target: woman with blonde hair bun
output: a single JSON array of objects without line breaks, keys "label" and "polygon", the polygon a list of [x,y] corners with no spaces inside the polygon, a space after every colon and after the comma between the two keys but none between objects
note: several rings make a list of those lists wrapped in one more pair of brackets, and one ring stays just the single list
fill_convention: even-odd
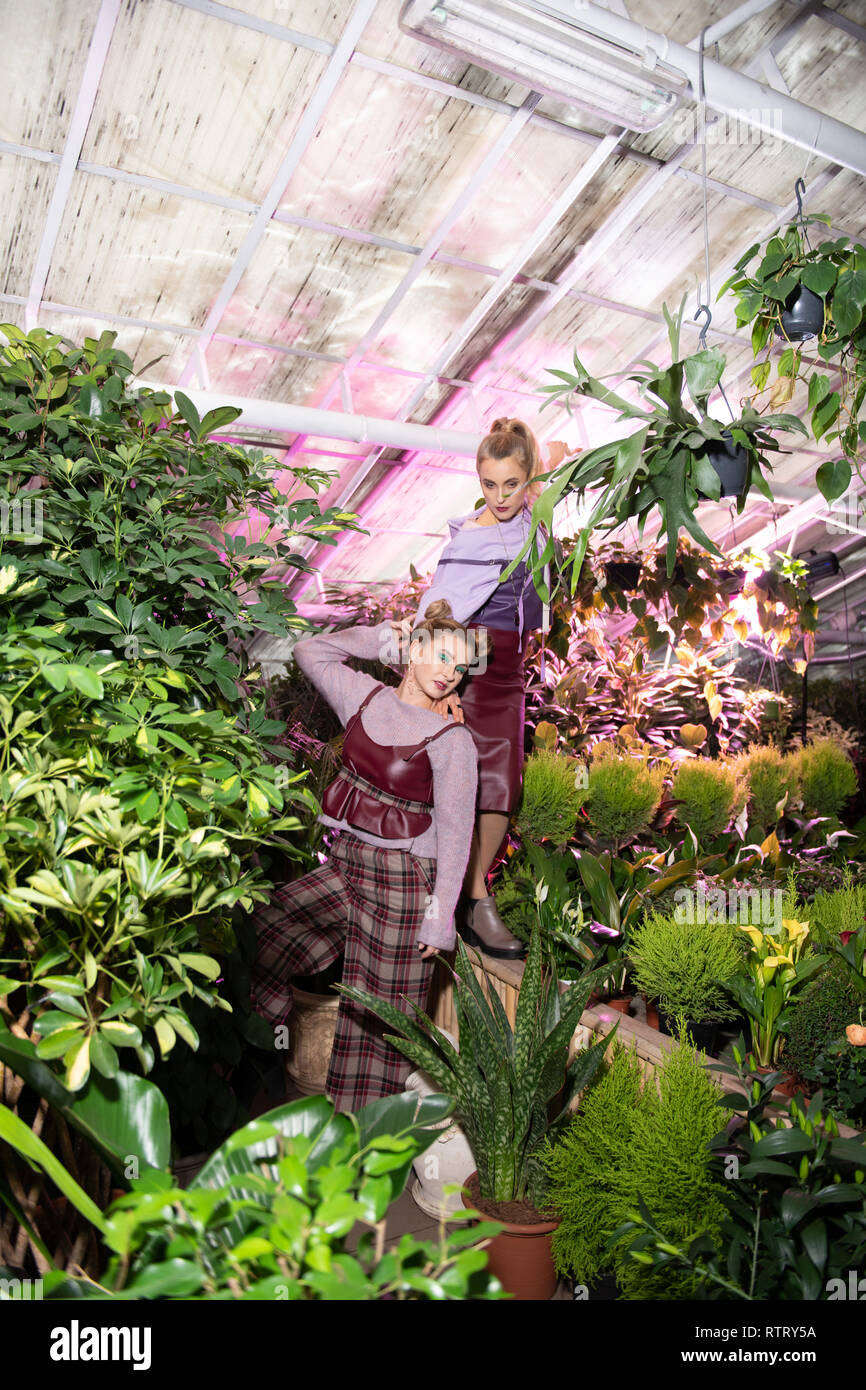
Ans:
[{"label": "woman with blonde hair bun", "polygon": [[[350,656],[396,664],[401,659],[391,622],[300,639],[293,648],[298,665],[331,704],[345,728],[340,772],[323,794],[321,822],[337,830],[327,861],[300,879],[280,886],[253,915],[260,938],[252,982],[253,1007],[274,1025],[282,1024],[292,1007],[291,976],[320,973],[344,953],[343,982],[366,989],[410,1014],[411,1002],[426,1008],[436,950],[454,947],[454,912],[469,854],[473,829],[477,758],[472,736],[448,713],[447,701],[475,661],[486,659],[486,639],[453,619],[448,602],[433,600],[410,635],[403,679],[396,689],[344,664]],[[354,1110],[372,1100],[399,1091],[410,1066],[382,1037],[386,1029],[370,1012],[342,998],[326,1087],[338,1110]]]},{"label": "woman with blonde hair bun", "polygon": [[[528,535],[532,502],[541,485],[533,481],[541,470],[538,446],[531,429],[522,420],[503,418],[495,420],[478,448],[476,463],[484,508],[449,521],[451,539],[442,552],[431,587],[421,600],[420,611],[433,600],[447,599],[456,619],[467,624],[469,632],[488,631],[492,639],[492,656],[468,682],[462,697],[455,694],[446,702],[455,719],[463,719],[475,742],[478,758],[478,811],[467,875],[458,908],[458,929],[465,940],[494,957],[517,958],[524,949],[499,916],[493,896],[488,892],[487,875],[504,839],[520,793],[524,758],[525,685],[523,658],[530,631],[547,626],[547,616],[525,560],[502,583],[499,576],[524,548]],[[557,466],[570,450],[558,440],[550,445],[547,469]]]}]

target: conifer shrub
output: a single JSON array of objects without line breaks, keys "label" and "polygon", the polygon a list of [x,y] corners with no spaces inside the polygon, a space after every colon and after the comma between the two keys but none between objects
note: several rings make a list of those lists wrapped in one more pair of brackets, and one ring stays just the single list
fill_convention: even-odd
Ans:
[{"label": "conifer shrub", "polygon": [[709,921],[679,922],[672,916],[652,912],[633,931],[629,951],[637,987],[651,999],[658,999],[662,1010],[670,1017],[681,1015],[690,1021],[705,1022],[734,1018],[737,1014],[724,983],[741,969],[743,961],[742,937],[728,924]]},{"label": "conifer shrub", "polygon": [[524,765],[522,796],[516,819],[517,828],[522,837],[536,844],[548,840],[558,846],[564,845],[575,832],[578,816],[587,796],[585,768],[583,764],[573,758],[546,748],[537,748],[529,757]]},{"label": "conifer shrub", "polygon": [[807,815],[837,817],[848,799],[857,789],[857,778],[853,764],[845,752],[831,738],[822,738],[805,745],[793,755],[799,774],[803,807]]},{"label": "conifer shrub", "polygon": [[724,832],[741,811],[745,803],[747,788],[745,781],[734,764],[708,759],[695,758],[682,763],[673,778],[672,795],[680,804],[675,809],[675,818],[683,828],[691,828],[700,843],[705,843]]},{"label": "conifer shrub", "polygon": [[686,1245],[703,1233],[715,1237],[724,1216],[721,1185],[711,1176],[709,1142],[723,1128],[724,1114],[717,1104],[721,1091],[690,1045],[674,1041],[653,1074],[642,1084],[638,1057],[615,1043],[610,1068],[585,1096],[580,1110],[560,1140],[546,1150],[545,1164],[549,1179],[548,1206],[561,1220],[551,1241],[557,1271],[589,1285],[607,1270],[615,1274],[622,1296],[631,1299],[686,1299],[695,1296],[696,1280],[690,1272],[653,1271],[626,1254],[628,1238],[609,1249],[610,1238],[643,1198],[655,1221]]},{"label": "conifer shrub", "polygon": [[610,743],[599,743],[594,749],[589,775],[587,813],[594,829],[603,838],[618,842],[628,841],[648,828],[660,803],[664,781],[664,768],[650,766],[647,756],[620,756]]},{"label": "conifer shrub", "polygon": [[843,886],[832,891],[818,893],[805,910],[809,918],[812,940],[819,949],[834,943],[842,932],[854,932],[861,926],[866,918],[866,882],[856,883],[850,869],[845,869]]},{"label": "conifer shrub", "polygon": [[746,753],[736,760],[736,768],[745,778],[748,785],[749,817],[752,824],[768,828],[776,825],[797,794],[799,778],[796,758],[782,753],[779,749],[771,745],[750,745]]}]

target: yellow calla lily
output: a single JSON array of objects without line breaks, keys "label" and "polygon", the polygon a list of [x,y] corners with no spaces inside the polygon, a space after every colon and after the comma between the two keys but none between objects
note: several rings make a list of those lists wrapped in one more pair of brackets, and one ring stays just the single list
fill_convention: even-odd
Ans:
[{"label": "yellow calla lily", "polygon": [[743,931],[749,935],[753,943],[754,948],[759,950],[763,942],[763,934],[754,927],[748,926],[738,925],[738,929]]},{"label": "yellow calla lily", "polygon": [[805,922],[801,922],[791,919],[783,919],[782,924],[788,934],[789,940],[794,940],[801,944],[809,933],[810,929],[809,923]]}]

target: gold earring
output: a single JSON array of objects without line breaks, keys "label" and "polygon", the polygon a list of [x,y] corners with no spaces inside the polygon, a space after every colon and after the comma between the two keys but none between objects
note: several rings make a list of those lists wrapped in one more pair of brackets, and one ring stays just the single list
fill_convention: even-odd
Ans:
[{"label": "gold earring", "polygon": [[413,694],[417,693],[419,688],[414,673],[414,667],[411,663],[408,668],[406,682],[406,693]]}]

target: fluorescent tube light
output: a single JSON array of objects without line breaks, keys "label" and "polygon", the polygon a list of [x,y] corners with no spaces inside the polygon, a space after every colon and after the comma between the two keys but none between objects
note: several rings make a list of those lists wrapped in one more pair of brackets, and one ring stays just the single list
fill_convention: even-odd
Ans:
[{"label": "fluorescent tube light", "polygon": [[406,0],[399,17],[401,29],[436,45],[458,53],[471,62],[533,89],[573,104],[609,122],[637,131],[654,130],[668,118],[690,85],[686,73],[661,60],[651,48],[642,49],[602,34],[582,13],[579,4],[567,15],[528,0]]}]

